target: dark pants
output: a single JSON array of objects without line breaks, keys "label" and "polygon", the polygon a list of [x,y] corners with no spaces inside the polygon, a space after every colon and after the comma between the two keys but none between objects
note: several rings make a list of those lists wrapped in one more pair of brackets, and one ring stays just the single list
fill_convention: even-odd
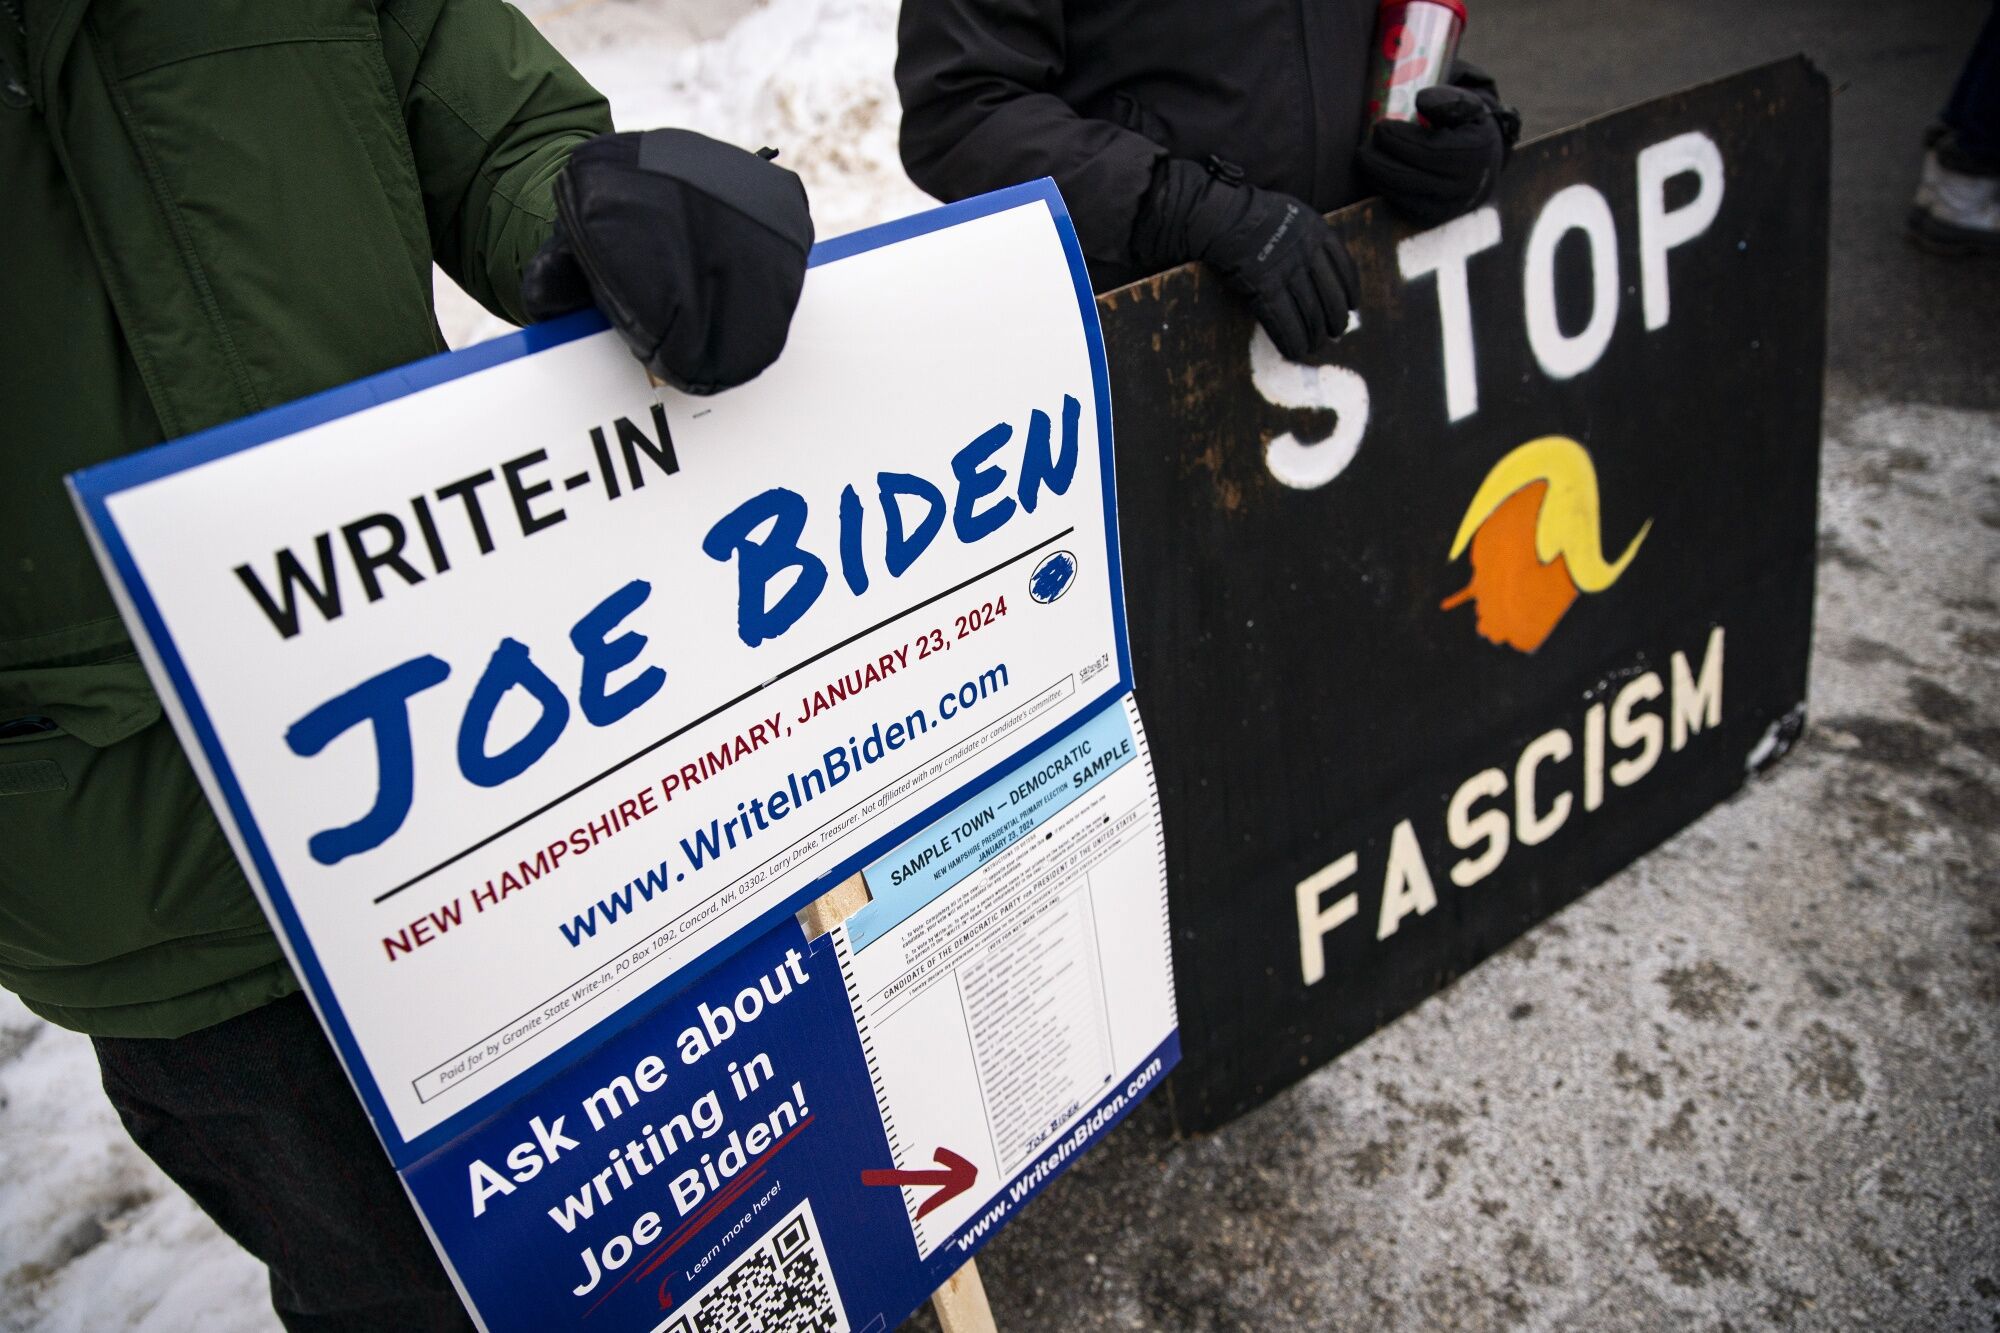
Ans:
[{"label": "dark pants", "polygon": [[94,1039],[105,1090],[135,1142],[235,1240],[269,1267],[273,1306],[287,1329],[300,1333],[421,1333],[473,1329],[346,1077],[303,996],[295,996],[177,1039]]},{"label": "dark pants", "polygon": [[1983,170],[2000,170],[2000,4],[1985,23],[1941,118],[1952,131],[1958,148],[1973,165]]}]

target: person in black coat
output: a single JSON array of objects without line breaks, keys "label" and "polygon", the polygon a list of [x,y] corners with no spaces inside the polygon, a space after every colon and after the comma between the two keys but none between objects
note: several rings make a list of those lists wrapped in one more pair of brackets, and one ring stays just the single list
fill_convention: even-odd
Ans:
[{"label": "person in black coat", "polygon": [[1063,192],[1097,291],[1191,260],[1203,259],[1248,300],[1280,351],[1294,360],[1317,354],[1345,329],[1357,286],[1353,264],[1320,215],[1378,190],[1419,225],[1433,225],[1485,202],[1518,132],[1519,118],[1501,106],[1492,80],[1470,66],[1456,65],[1451,84],[1419,94],[1420,123],[1383,123],[1364,135],[1364,105],[1377,0],[902,0],[896,74],[903,110],[900,150],[916,185],[947,202],[1047,174]]}]

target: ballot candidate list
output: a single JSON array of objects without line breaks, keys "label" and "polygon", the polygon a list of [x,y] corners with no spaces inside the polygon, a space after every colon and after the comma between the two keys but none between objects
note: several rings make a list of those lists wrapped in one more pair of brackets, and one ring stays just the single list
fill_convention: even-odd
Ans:
[{"label": "ballot candidate list", "polygon": [[[1005,1182],[1109,1092],[1115,1079],[1157,1047],[1174,1026],[1160,824],[1143,731],[1128,698],[864,871],[873,900],[844,926],[847,973],[857,1021],[874,1046],[877,1100],[904,1168],[922,1168],[941,1146],[977,1164],[983,1181]],[[921,1252],[930,1253],[952,1235],[978,1203],[969,1196],[913,1222]]]}]

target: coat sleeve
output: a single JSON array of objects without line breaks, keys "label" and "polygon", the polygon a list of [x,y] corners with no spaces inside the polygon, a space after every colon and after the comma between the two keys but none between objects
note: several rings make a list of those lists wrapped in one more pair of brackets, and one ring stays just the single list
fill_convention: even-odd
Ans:
[{"label": "coat sleeve", "polygon": [[518,294],[521,269],[550,233],[555,215],[553,182],[575,144],[612,128],[608,103],[513,7],[500,0],[386,0],[380,11],[385,55],[398,93],[420,181],[434,260],[487,310],[517,323],[528,323]]},{"label": "coat sleeve", "polygon": [[1052,90],[1065,69],[1064,0],[902,0],[896,78],[903,108],[900,147],[906,171],[919,188],[948,201],[1044,176],[1052,176],[1063,193],[1087,259],[1127,263],[1133,217],[1164,147],[1112,122],[1082,117]]}]

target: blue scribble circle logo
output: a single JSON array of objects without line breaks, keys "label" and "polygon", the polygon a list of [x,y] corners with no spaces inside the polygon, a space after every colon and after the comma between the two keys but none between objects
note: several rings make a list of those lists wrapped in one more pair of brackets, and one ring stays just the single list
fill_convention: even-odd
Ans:
[{"label": "blue scribble circle logo", "polygon": [[1065,550],[1060,550],[1049,555],[1037,567],[1030,579],[1030,595],[1034,601],[1044,604],[1052,603],[1065,594],[1075,581],[1076,560],[1073,554]]}]

